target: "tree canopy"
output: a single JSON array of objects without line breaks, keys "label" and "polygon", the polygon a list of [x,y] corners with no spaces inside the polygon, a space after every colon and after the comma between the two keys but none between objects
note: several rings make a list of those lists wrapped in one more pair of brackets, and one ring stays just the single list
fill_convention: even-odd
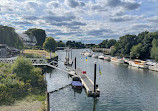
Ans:
[{"label": "tree canopy", "polygon": [[31,35],[36,37],[37,43],[36,45],[38,46],[42,46],[45,41],[46,35],[45,30],[41,29],[31,28],[32,29],[27,29],[29,30],[25,31],[25,34]]},{"label": "tree canopy", "polygon": [[0,25],[0,44],[6,44],[11,47],[19,48],[19,49],[23,48],[23,44],[21,40],[19,38],[17,33],[16,33],[14,28],[12,27],[4,26]]},{"label": "tree canopy", "polygon": [[43,45],[43,48],[46,50],[53,52],[55,52],[57,46],[57,42],[53,39],[55,38],[49,37],[47,37]]}]

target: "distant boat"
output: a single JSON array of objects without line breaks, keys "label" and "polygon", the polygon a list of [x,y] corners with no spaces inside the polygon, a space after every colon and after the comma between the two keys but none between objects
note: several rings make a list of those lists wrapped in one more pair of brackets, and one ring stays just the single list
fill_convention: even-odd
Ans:
[{"label": "distant boat", "polygon": [[88,57],[91,57],[93,55],[89,52],[85,52],[84,55]]},{"label": "distant boat", "polygon": [[109,61],[111,60],[110,56],[106,56],[105,55],[104,60]]},{"label": "distant boat", "polygon": [[70,84],[74,87],[73,88],[81,89],[83,86],[81,82],[81,79],[77,76],[73,76],[72,79],[72,83]]},{"label": "distant boat", "polygon": [[79,53],[82,55],[83,55],[86,53],[84,52]]},{"label": "distant boat", "polygon": [[158,63],[154,62],[147,62],[148,65],[150,70],[157,71],[158,71]]},{"label": "distant boat", "polygon": [[98,55],[97,54],[93,54],[92,57],[94,58],[98,58]]},{"label": "distant boat", "polygon": [[104,59],[104,57],[105,56],[102,55],[98,56],[98,59]]},{"label": "distant boat", "polygon": [[150,68],[149,67],[146,61],[135,59],[136,60],[129,61],[129,65],[139,68],[146,69]]},{"label": "distant boat", "polygon": [[124,62],[124,60],[118,57],[111,57],[111,61],[114,62],[123,64]]}]

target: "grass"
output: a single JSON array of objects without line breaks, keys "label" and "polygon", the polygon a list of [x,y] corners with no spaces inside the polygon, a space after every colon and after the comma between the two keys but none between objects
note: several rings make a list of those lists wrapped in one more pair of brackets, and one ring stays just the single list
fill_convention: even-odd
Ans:
[{"label": "grass", "polygon": [[20,100],[18,100],[13,104],[0,106],[0,111],[2,110],[3,111],[3,110],[6,111],[17,111],[15,110],[20,111],[25,111],[23,110],[27,111],[31,111],[29,110],[34,111],[46,111],[46,101],[45,103],[46,99],[46,94],[42,94],[36,95],[31,94],[29,95],[24,98]]},{"label": "grass", "polygon": [[[30,49],[26,49],[22,52],[25,54],[32,54],[42,56],[40,57],[46,56],[46,59],[50,59],[50,53],[45,50],[34,50]],[[52,53],[51,56],[54,57],[58,55],[56,53]]]}]

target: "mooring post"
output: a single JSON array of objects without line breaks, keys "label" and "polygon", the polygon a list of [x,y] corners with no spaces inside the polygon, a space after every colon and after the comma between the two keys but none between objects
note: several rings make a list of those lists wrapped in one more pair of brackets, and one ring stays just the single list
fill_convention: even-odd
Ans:
[{"label": "mooring post", "polygon": [[49,98],[49,93],[47,91],[47,111],[50,111],[50,107]]},{"label": "mooring post", "polygon": [[95,61],[94,68],[94,92],[96,92],[96,63]]},{"label": "mooring post", "polygon": [[76,69],[76,56],[75,58],[75,71]]},{"label": "mooring post", "polygon": [[72,59],[72,48],[71,50],[71,61]]}]

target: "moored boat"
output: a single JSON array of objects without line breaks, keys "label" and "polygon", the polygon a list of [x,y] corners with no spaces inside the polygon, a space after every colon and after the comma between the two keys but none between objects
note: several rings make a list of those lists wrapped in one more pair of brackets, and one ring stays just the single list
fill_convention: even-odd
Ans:
[{"label": "moored boat", "polygon": [[111,61],[114,62],[123,64],[124,62],[124,60],[118,57],[111,57]]},{"label": "moored boat", "polygon": [[102,55],[98,56],[98,59],[104,59],[104,57],[105,56]]},{"label": "moored boat", "polygon": [[146,61],[136,59],[136,60],[129,61],[129,65],[140,68],[147,69],[149,68]]},{"label": "moored boat", "polygon": [[92,57],[94,58],[98,58],[98,55],[97,54],[93,54]]},{"label": "moored boat", "polygon": [[105,55],[104,60],[109,61],[111,60],[110,56],[106,56]]},{"label": "moored boat", "polygon": [[84,55],[88,57],[91,57],[93,55],[89,52],[85,52]]},{"label": "moored boat", "polygon": [[158,63],[154,62],[149,62],[147,63],[148,65],[150,70],[157,71],[158,71]]},{"label": "moored boat", "polygon": [[81,89],[83,86],[81,82],[81,79],[77,76],[73,76],[72,79],[72,83],[71,84],[73,88]]}]

